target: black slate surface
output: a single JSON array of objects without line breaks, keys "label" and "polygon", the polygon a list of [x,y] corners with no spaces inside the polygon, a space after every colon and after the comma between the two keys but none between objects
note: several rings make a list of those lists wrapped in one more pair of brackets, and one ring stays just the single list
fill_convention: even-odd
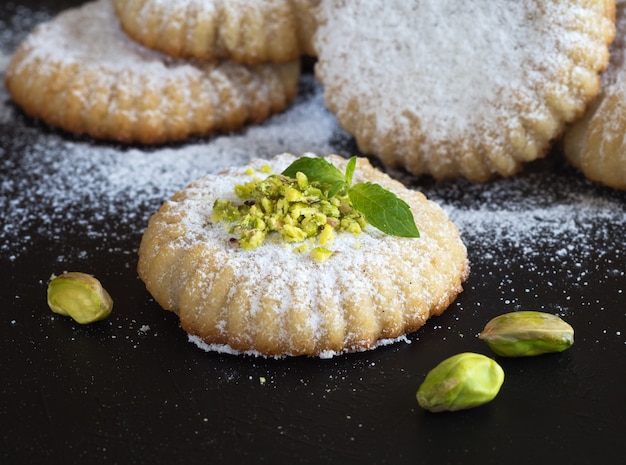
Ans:
[{"label": "black slate surface", "polygon": [[[559,463],[580,464],[623,461],[626,414],[626,273],[625,240],[626,194],[592,184],[562,162],[557,153],[532,164],[514,180],[496,180],[481,186],[460,180],[444,183],[392,173],[441,202],[459,222],[473,266],[466,290],[447,311],[402,342],[372,351],[324,360],[313,358],[268,359],[203,352],[188,342],[175,316],[158,308],[135,273],[136,252],[147,217],[166,199],[162,191],[145,190],[145,197],[131,202],[136,211],[129,212],[130,198],[109,196],[105,183],[95,184],[93,195],[82,199],[72,183],[55,188],[55,194],[66,192],[73,202],[50,201],[40,188],[53,185],[55,176],[66,182],[72,175],[55,171],[74,146],[93,154],[93,166],[76,165],[76,184],[80,184],[82,170],[98,167],[110,153],[124,154],[132,150],[58,132],[24,116],[2,91],[7,119],[0,119],[0,209],[3,213],[0,253],[0,356],[0,463],[118,463],[122,464],[263,463],[350,463],[497,464]],[[464,412],[432,414],[418,408],[414,393],[429,369],[446,357],[465,350],[491,354],[475,336],[489,319],[503,312],[529,308],[560,313],[576,329],[576,344],[566,352],[526,359],[497,359],[507,373],[503,388],[493,403]],[[86,327],[52,314],[44,301],[48,277],[67,269],[87,271],[98,276],[116,301],[113,314],[106,320]],[[8,56],[30,26],[77,2],[15,1],[0,4],[3,53]],[[353,140],[338,128],[330,143],[342,155],[355,152]],[[298,105],[316,91],[304,80]],[[562,225],[568,208],[575,224]],[[509,232],[503,215],[515,217]],[[529,233],[516,233],[528,221]],[[491,225],[485,210],[495,215]]]}]

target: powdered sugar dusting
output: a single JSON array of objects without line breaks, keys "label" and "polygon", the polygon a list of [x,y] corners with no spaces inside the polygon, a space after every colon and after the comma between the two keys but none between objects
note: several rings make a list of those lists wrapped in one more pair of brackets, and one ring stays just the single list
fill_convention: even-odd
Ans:
[{"label": "powdered sugar dusting", "polygon": [[326,87],[327,101],[348,131],[355,135],[362,148],[396,164],[401,163],[415,174],[429,173],[441,179],[462,175],[474,180],[485,180],[488,172],[512,175],[520,164],[544,155],[550,142],[593,96],[598,72],[602,71],[607,57],[607,44],[603,42],[604,31],[613,28],[600,3],[521,1],[496,5],[488,2],[418,1],[321,2],[321,24],[315,39],[319,57],[316,72]]},{"label": "powdered sugar dusting", "polygon": [[[208,344],[200,338],[196,336],[188,335],[188,340],[203,350],[210,352],[214,352],[235,355],[246,355],[255,357],[274,358],[284,358],[286,355],[274,356],[268,356],[255,351],[238,351],[226,344]],[[411,341],[404,335],[397,338],[382,339],[376,342],[373,348],[381,347],[399,342],[404,342],[410,345]],[[329,350],[321,352],[318,358],[325,359],[330,359],[334,357],[353,350],[349,348],[342,352]]]},{"label": "powdered sugar dusting", "polygon": [[95,66],[99,69],[105,68],[112,73],[136,70],[142,70],[142,74],[151,79],[157,79],[165,77],[182,79],[188,73],[199,73],[200,71],[182,61],[170,60],[162,54],[141,46],[130,40],[121,30],[114,14],[111,0],[99,0],[88,3],[81,7],[63,12],[52,21],[42,26],[40,32],[29,36],[28,40],[33,49],[28,61],[23,62],[22,66],[28,65],[30,61],[42,60],[40,64],[79,63],[83,66]]},{"label": "powdered sugar dusting", "polygon": [[[428,2],[396,1],[382,9],[380,2],[347,2],[339,13],[328,5],[326,15],[334,15],[317,40],[322,44],[328,84],[345,86],[346,99],[357,99],[364,94],[372,98],[372,110],[378,113],[376,129],[382,133],[391,131],[395,122],[394,113],[386,108],[415,113],[421,120],[421,131],[438,141],[465,134],[473,128],[485,126],[484,118],[490,119],[486,126],[500,122],[501,113],[508,112],[504,121],[517,121],[520,109],[508,106],[517,104],[513,94],[534,94],[538,81],[551,81],[570,64],[568,44],[573,43],[580,47],[580,32],[567,29],[578,21],[581,10],[549,2],[537,7],[536,2],[520,1],[506,4],[503,8],[465,3],[461,8],[457,2],[439,1]],[[358,43],[358,51],[347,51]],[[542,66],[540,61],[550,63],[550,67]],[[560,22],[551,21],[559,16]]]}]

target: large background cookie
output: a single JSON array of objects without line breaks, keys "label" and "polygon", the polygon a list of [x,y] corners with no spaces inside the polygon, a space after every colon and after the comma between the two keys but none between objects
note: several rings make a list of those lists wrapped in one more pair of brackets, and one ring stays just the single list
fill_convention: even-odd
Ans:
[{"label": "large background cookie", "polygon": [[321,2],[315,45],[319,60],[315,73],[324,84],[326,102],[344,128],[354,135],[362,152],[378,155],[389,166],[404,166],[414,174],[431,174],[439,179],[462,175],[477,181],[486,180],[495,173],[506,176],[517,172],[523,164],[545,154],[552,140],[562,132],[564,124],[579,117],[587,104],[599,91],[599,74],[608,64],[608,45],[614,34],[614,1],[473,2],[382,0]]},{"label": "large background cookie", "polygon": [[120,30],[110,0],[100,0],[65,12],[50,22],[37,27],[18,48],[7,70],[5,83],[13,98],[28,114],[49,124],[77,134],[85,133],[95,138],[126,142],[157,143],[180,140],[190,136],[237,129],[246,123],[259,122],[286,107],[296,95],[300,70],[298,61],[281,64],[246,66],[227,62],[216,64],[177,61],[134,43]]},{"label": "large background cookie", "polygon": [[565,158],[591,180],[619,189],[626,189],[626,31],[626,4],[618,1],[617,10],[617,32],[615,41],[610,48],[611,56],[611,63],[607,71],[603,74],[601,91],[582,118],[570,127],[564,135],[563,148]]},{"label": "large background cookie", "polygon": [[[308,255],[294,252],[293,247],[280,240],[268,240],[251,251],[233,247],[225,224],[210,222],[215,199],[234,199],[234,185],[251,180],[253,175],[244,167],[201,178],[173,196],[151,219],[140,246],[138,272],[152,295],[161,306],[178,314],[184,329],[218,351],[224,349],[273,355],[326,355],[373,348],[382,341],[397,338],[422,326],[431,315],[441,314],[461,291],[468,272],[466,249],[455,226],[438,205],[372,167],[365,159],[360,159],[354,177],[355,182],[371,181],[393,191],[410,205],[421,237],[412,239],[386,235],[369,226],[358,236],[346,232],[338,234],[329,247],[336,255],[321,264]],[[290,155],[283,155],[269,162],[273,172],[279,173],[295,159]],[[347,160],[337,156],[328,158],[343,171]],[[268,161],[256,160],[251,163],[259,175],[259,168]]]},{"label": "large background cookie", "polygon": [[316,23],[311,10],[319,0],[125,0],[113,0],[123,28],[131,37],[147,46],[161,51],[171,56],[182,58],[196,58],[208,60],[227,59],[245,63],[280,62],[294,60],[305,54],[313,55],[312,38]]}]

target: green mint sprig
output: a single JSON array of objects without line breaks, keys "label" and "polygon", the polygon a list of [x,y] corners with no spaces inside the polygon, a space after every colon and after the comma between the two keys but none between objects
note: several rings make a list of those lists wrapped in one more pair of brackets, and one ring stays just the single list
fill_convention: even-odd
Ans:
[{"label": "green mint sprig", "polygon": [[295,178],[298,172],[304,173],[311,182],[318,182],[328,188],[328,198],[335,196],[340,190],[345,189],[354,208],[361,213],[370,224],[388,235],[411,238],[419,238],[420,234],[409,206],[406,202],[399,198],[392,192],[377,184],[370,182],[351,184],[357,161],[356,157],[352,157],[348,162],[345,173],[323,158],[315,158],[303,157],[296,160],[281,173],[285,176]]}]

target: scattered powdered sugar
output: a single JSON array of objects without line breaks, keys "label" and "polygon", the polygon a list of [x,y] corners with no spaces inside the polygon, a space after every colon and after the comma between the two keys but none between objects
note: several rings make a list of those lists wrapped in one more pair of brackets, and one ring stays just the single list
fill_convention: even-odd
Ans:
[{"label": "scattered powdered sugar", "polygon": [[[20,5],[16,5],[9,1],[4,4],[3,7],[6,14],[0,16],[0,47],[3,52],[14,49],[30,32],[36,25],[41,23],[50,19],[50,14],[39,9],[35,10]],[[3,53],[0,63],[4,64],[9,61],[10,56]]]},{"label": "scattered powdered sugar", "polygon": [[554,173],[542,173],[537,176],[529,175],[495,181],[488,186],[468,185],[462,182],[441,185],[431,192],[431,198],[436,200],[440,198],[453,221],[462,229],[464,237],[472,243],[477,252],[490,254],[495,258],[502,251],[518,250],[528,258],[552,252],[562,256],[572,250],[585,250],[592,255],[602,253],[593,244],[605,244],[609,246],[620,236],[614,236],[616,229],[626,221],[626,206],[623,193],[611,192],[607,195],[602,195],[588,183],[573,175],[573,171],[558,174],[562,167],[558,164]]},{"label": "scattered powdered sugar", "polygon": [[[268,157],[284,152],[302,153],[311,150],[321,153],[332,152],[331,142],[337,129],[335,119],[324,110],[321,90],[308,75],[301,81],[301,95],[293,107],[263,124],[251,127],[239,133],[162,148],[129,148],[95,144],[88,140],[75,140],[34,127],[25,127],[18,123],[19,129],[3,132],[0,136],[1,171],[8,174],[2,180],[0,199],[6,219],[0,233],[1,247],[14,257],[33,240],[25,231],[38,230],[41,235],[61,240],[70,233],[64,220],[74,217],[75,227],[92,236],[115,234],[110,230],[93,230],[91,224],[96,222],[100,226],[104,217],[114,216],[119,223],[145,224],[149,215],[174,192],[202,175],[245,163],[253,157]],[[0,123],[10,127],[20,120],[5,89],[0,88]],[[18,172],[19,176],[9,175]]]},{"label": "scattered powdered sugar", "polygon": [[[247,355],[255,357],[272,358],[280,359],[286,357],[285,355],[275,356],[268,356],[256,351],[238,351],[226,344],[208,344],[197,336],[192,335],[188,335],[188,340],[203,350],[210,352],[214,352],[235,355]],[[392,338],[377,340],[372,349],[385,346],[399,342],[404,342],[410,345],[411,341],[404,335],[397,338]],[[319,358],[324,359],[330,359],[334,357],[350,351],[351,350],[347,349],[341,352],[337,351],[329,350],[324,351],[319,354]]]}]

